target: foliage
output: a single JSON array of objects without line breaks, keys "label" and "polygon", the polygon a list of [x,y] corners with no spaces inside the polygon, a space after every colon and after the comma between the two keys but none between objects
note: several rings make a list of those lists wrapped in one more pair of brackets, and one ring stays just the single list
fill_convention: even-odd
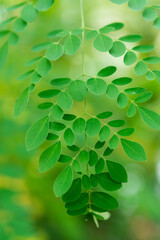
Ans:
[{"label": "foliage", "polygon": [[[151,81],[156,79],[160,83],[160,71],[156,68],[156,64],[160,62],[160,58],[150,54],[154,50],[154,46],[149,44],[140,44],[144,36],[137,34],[125,35],[121,35],[121,31],[125,25],[121,22],[111,23],[98,29],[91,29],[84,26],[83,11],[83,1],[81,0],[81,5],[82,27],[70,30],[55,29],[47,34],[47,40],[41,43],[34,45],[31,50],[39,54],[39,56],[26,62],[25,66],[31,68],[17,78],[23,80],[30,79],[30,84],[23,91],[16,102],[14,112],[15,117],[18,117],[24,110],[30,98],[41,79],[46,77],[52,69],[53,64],[65,55],[72,56],[76,54],[82,48],[83,59],[82,64],[82,73],[74,79],[72,77],[55,78],[50,81],[50,87],[38,93],[39,99],[44,101],[36,107],[41,111],[43,116],[32,125],[28,130],[26,136],[26,146],[29,151],[37,148],[46,141],[47,145],[47,149],[40,155],[39,164],[39,170],[41,173],[49,170],[58,162],[64,164],[64,168],[55,181],[53,188],[56,196],[61,197],[64,202],[68,214],[73,216],[91,213],[95,219],[106,220],[107,211],[118,208],[118,203],[116,199],[108,193],[120,189],[123,183],[127,182],[127,173],[124,167],[119,163],[109,160],[110,156],[118,147],[121,143],[123,149],[127,156],[132,159],[138,161],[146,161],[147,157],[144,149],[140,144],[132,140],[128,140],[128,137],[132,135],[134,131],[133,127],[125,127],[126,123],[123,119],[117,119],[115,114],[111,109],[104,112],[98,112],[94,115],[88,110],[87,101],[88,96],[92,95],[101,98],[105,97],[115,102],[120,109],[124,109],[129,119],[139,113],[143,121],[150,127],[156,130],[160,130],[160,115],[152,110],[146,108],[142,105],[149,101],[152,97],[152,92],[147,90],[139,85],[132,87],[133,80],[130,76],[122,75],[117,78],[114,77],[118,70],[116,66],[111,65],[99,70],[96,76],[89,75],[85,73],[84,48],[85,41],[89,41],[98,52],[107,52],[113,58],[123,57],[123,61],[126,66],[134,66],[134,73],[138,76],[145,76],[147,80]],[[50,0],[44,2],[40,0],[34,5],[25,3],[8,8],[9,12],[21,7],[21,17],[13,17],[1,23],[3,29],[0,33],[1,37],[8,36],[8,40],[2,45],[0,52],[0,66],[2,66],[7,58],[8,48],[9,45],[17,45],[19,37],[16,33],[24,31],[28,23],[32,22],[36,19],[38,11],[45,11],[49,9],[54,2]],[[146,8],[147,1],[128,0],[128,7],[138,12],[143,9],[143,17],[148,21],[154,21],[153,25],[158,29],[159,23],[157,11],[159,7],[155,6],[150,8]],[[83,113],[79,115],[73,109],[73,105],[77,103],[84,108]],[[120,39],[114,40],[112,35],[115,31],[119,31]],[[12,32],[5,28],[7,24],[14,21]],[[111,0],[112,3],[121,4],[127,2],[126,0]],[[78,141],[79,137],[83,138],[83,145]]]}]

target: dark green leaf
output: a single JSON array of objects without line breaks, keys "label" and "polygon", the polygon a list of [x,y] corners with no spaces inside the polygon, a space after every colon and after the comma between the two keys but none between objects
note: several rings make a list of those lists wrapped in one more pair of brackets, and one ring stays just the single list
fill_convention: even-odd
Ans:
[{"label": "dark green leaf", "polygon": [[106,161],[108,169],[110,175],[113,180],[120,183],[124,183],[128,181],[128,178],[127,173],[125,169],[121,164],[111,161],[108,160]]},{"label": "dark green leaf", "polygon": [[100,70],[97,75],[100,77],[107,77],[112,75],[116,72],[117,68],[114,66],[110,66],[106,67]]},{"label": "dark green leaf", "polygon": [[84,119],[83,118],[79,118],[75,120],[73,124],[73,130],[76,134],[81,135],[85,130],[86,124]]},{"label": "dark green leaf", "polygon": [[87,175],[83,175],[82,180],[82,184],[85,189],[88,190],[91,188],[91,184],[90,179]]},{"label": "dark green leaf", "polygon": [[91,137],[96,136],[99,132],[101,125],[98,119],[92,118],[88,120],[87,119],[86,131],[87,135]]},{"label": "dark green leaf", "polygon": [[70,83],[71,79],[69,78],[59,78],[51,80],[50,84],[51,82],[51,85],[58,86],[64,86]]},{"label": "dark green leaf", "polygon": [[56,140],[60,137],[59,136],[55,134],[51,133],[49,133],[47,137],[47,140],[52,140],[50,141]]},{"label": "dark green leaf", "polygon": [[128,36],[121,37],[119,40],[126,42],[136,42],[142,40],[143,37],[140,35],[126,35]]},{"label": "dark green leaf", "polygon": [[132,79],[127,77],[120,77],[122,78],[118,78],[112,81],[113,84],[121,86],[128,84],[132,82]]},{"label": "dark green leaf", "polygon": [[95,166],[95,170],[96,174],[101,173],[103,170],[105,166],[105,163],[103,158],[100,158],[96,164]]},{"label": "dark green leaf", "polygon": [[45,110],[51,108],[53,105],[53,103],[49,102],[44,102],[46,103],[42,103],[37,106],[38,110],[39,109]]},{"label": "dark green leaf", "polygon": [[98,114],[97,117],[101,119],[105,119],[110,117],[114,114],[112,112],[106,111],[108,112],[103,112]]},{"label": "dark green leaf", "polygon": [[63,119],[66,121],[72,121],[77,117],[75,115],[71,114],[64,114]]},{"label": "dark green leaf", "polygon": [[61,131],[65,129],[66,127],[63,123],[55,122],[50,122],[50,126],[49,126],[51,130],[57,131]]},{"label": "dark green leaf", "polygon": [[107,147],[104,152],[103,155],[104,156],[109,156],[113,151],[113,149],[111,149],[108,147]]},{"label": "dark green leaf", "polygon": [[117,103],[120,108],[125,108],[128,104],[128,98],[124,93],[120,93],[117,99]]},{"label": "dark green leaf", "polygon": [[120,189],[122,186],[123,185],[118,182],[120,181],[116,181],[112,180],[112,179],[109,174],[108,172],[106,173],[102,173],[96,174],[96,176],[98,179],[98,181],[102,188],[107,191],[114,191]]},{"label": "dark green leaf", "polygon": [[2,68],[6,60],[8,53],[8,43],[6,43],[8,42],[4,43],[0,49],[0,68]]},{"label": "dark green leaf", "polygon": [[82,193],[78,199],[72,202],[69,202],[65,204],[65,207],[70,210],[77,210],[83,208],[88,203],[89,199],[88,193]]},{"label": "dark green leaf", "polygon": [[67,163],[72,161],[72,158],[70,156],[64,155],[63,154],[59,156],[61,157],[57,160],[62,163]]},{"label": "dark green leaf", "polygon": [[97,153],[93,150],[92,149],[89,153],[89,165],[92,166],[96,165],[96,164],[98,161],[98,157]]},{"label": "dark green leaf", "polygon": [[134,128],[127,128],[123,129],[117,132],[117,134],[119,134],[121,136],[129,136],[133,134],[134,130]]},{"label": "dark green leaf", "polygon": [[99,141],[95,144],[94,148],[97,149],[99,149],[103,147],[105,145],[105,141],[103,142]]},{"label": "dark green leaf", "polygon": [[38,96],[41,98],[51,98],[57,96],[60,92],[60,90],[52,89],[48,90],[46,90],[39,93]]},{"label": "dark green leaf", "polygon": [[160,17],[156,18],[153,24],[156,29],[160,29]]},{"label": "dark green leaf", "polygon": [[94,188],[97,187],[98,184],[98,180],[96,176],[92,174],[91,174],[90,178],[91,184]]},{"label": "dark green leaf", "polygon": [[109,210],[118,208],[118,204],[117,200],[108,194],[107,193],[99,192],[92,192],[92,195],[91,193],[93,203],[99,208],[106,210]]},{"label": "dark green leaf", "polygon": [[66,131],[64,133],[64,139],[67,145],[72,146],[73,145],[75,141],[75,137],[71,129],[70,128],[66,129]]},{"label": "dark green leaf", "polygon": [[84,164],[88,163],[90,157],[88,152],[85,150],[84,150],[80,152],[79,155],[79,161],[83,164]]},{"label": "dark green leaf", "polygon": [[112,127],[121,127],[125,125],[127,123],[123,120],[115,120],[108,122],[108,125]]},{"label": "dark green leaf", "polygon": [[82,179],[78,178],[74,180],[69,190],[62,196],[62,200],[65,202],[72,202],[76,200],[80,197],[81,193],[81,180]]}]

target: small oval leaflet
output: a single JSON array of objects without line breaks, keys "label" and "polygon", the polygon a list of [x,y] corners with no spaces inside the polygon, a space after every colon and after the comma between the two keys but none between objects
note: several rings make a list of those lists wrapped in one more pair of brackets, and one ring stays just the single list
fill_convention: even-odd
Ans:
[{"label": "small oval leaflet", "polygon": [[28,130],[26,134],[25,143],[26,143],[26,147],[28,151],[32,150],[38,147],[44,142],[47,137],[49,128],[49,117],[47,116],[45,116],[33,124]]},{"label": "small oval leaflet", "polygon": [[132,82],[132,79],[127,77],[122,77],[120,78],[114,79],[112,82],[113,84],[121,86],[126,85]]},{"label": "small oval leaflet", "polygon": [[136,65],[134,69],[134,73],[138,76],[140,76],[144,75],[147,71],[148,67],[147,66],[144,62],[140,61],[136,64]]},{"label": "small oval leaflet", "polygon": [[51,68],[51,64],[49,60],[45,58],[43,58],[38,65],[37,70],[37,71],[40,76],[45,76],[50,72]]},{"label": "small oval leaflet", "polygon": [[123,59],[125,65],[129,66],[130,65],[131,65],[136,62],[137,58],[137,57],[135,53],[131,51],[127,51],[124,57],[124,61]]},{"label": "small oval leaflet", "polygon": [[108,111],[100,113],[96,116],[101,119],[105,119],[110,117],[114,114],[112,112]]},{"label": "small oval leaflet", "polygon": [[62,45],[58,43],[53,43],[55,44],[51,44],[53,45],[49,47],[46,51],[46,58],[50,60],[55,61],[59,59],[63,54],[64,53],[64,49]]},{"label": "small oval leaflet", "polygon": [[112,75],[116,72],[117,68],[114,66],[110,66],[106,67],[100,70],[97,75],[100,77],[107,77]]},{"label": "small oval leaflet", "polygon": [[83,175],[82,180],[82,184],[85,189],[88,190],[91,188],[91,184],[90,179],[87,175]]},{"label": "small oval leaflet", "polygon": [[118,147],[119,143],[119,139],[117,135],[113,135],[109,142],[109,148],[112,149],[116,149]]},{"label": "small oval leaflet", "polygon": [[99,192],[94,192],[91,194],[93,203],[99,208],[101,209],[108,210],[114,209],[118,208],[118,204],[117,200],[108,194],[107,193]]},{"label": "small oval leaflet", "polygon": [[123,109],[124,108],[128,105],[128,96],[127,98],[126,94],[122,93],[120,93],[117,99],[117,103],[119,107]]},{"label": "small oval leaflet", "polygon": [[129,0],[128,4],[129,8],[130,8],[135,11],[139,11],[143,9],[144,9],[147,4],[147,0]]},{"label": "small oval leaflet", "polygon": [[65,54],[70,55],[74,55],[79,49],[81,45],[81,41],[80,38],[74,35],[71,35],[65,40],[64,47]]},{"label": "small oval leaflet", "polygon": [[32,23],[30,22],[33,22],[36,18],[38,13],[37,11],[32,4],[28,4],[22,9],[21,14],[21,16],[24,21]]},{"label": "small oval leaflet", "polygon": [[93,150],[92,149],[89,153],[89,165],[92,166],[96,165],[96,164],[98,161],[98,157],[97,153]]},{"label": "small oval leaflet", "polygon": [[156,10],[150,7],[146,8],[145,8],[143,12],[143,18],[147,21],[151,21],[155,20],[158,16],[158,14]]},{"label": "small oval leaflet", "polygon": [[52,45],[52,42],[43,42],[38,44],[37,44],[31,48],[32,51],[37,52],[42,51],[48,48]]},{"label": "small oval leaflet", "polygon": [[124,150],[128,157],[129,157],[134,160],[139,161],[145,161],[147,160],[145,151],[144,150],[142,146],[138,143],[124,139],[121,139],[121,142]]},{"label": "small oval leaflet", "polygon": [[139,45],[137,46],[132,48],[132,50],[137,52],[144,53],[150,52],[154,50],[155,47],[152,45]]},{"label": "small oval leaflet", "polygon": [[37,106],[38,109],[45,110],[51,108],[53,105],[53,103],[49,102],[44,102],[46,103],[42,103]]},{"label": "small oval leaflet", "polygon": [[134,132],[134,128],[127,128],[123,129],[117,132],[117,134],[119,134],[121,136],[129,136],[133,134]]},{"label": "small oval leaflet", "polygon": [[78,178],[74,180],[69,190],[62,196],[62,200],[65,202],[72,202],[76,200],[80,197],[81,193],[81,180],[82,179]]},{"label": "small oval leaflet", "polygon": [[160,128],[160,115],[152,111],[142,107],[138,106],[138,109],[141,116],[146,124],[152,128],[155,129],[159,130]]},{"label": "small oval leaflet", "polygon": [[114,57],[119,57],[123,55],[124,55],[125,51],[126,51],[126,47],[123,43],[119,41],[115,41],[113,44],[112,48],[109,50],[109,53]]},{"label": "small oval leaflet", "polygon": [[41,98],[51,98],[57,96],[60,92],[60,90],[54,89],[49,89],[51,90],[46,90],[39,93],[38,96]]},{"label": "small oval leaflet", "polygon": [[86,124],[84,119],[83,118],[79,118],[75,120],[73,124],[73,130],[76,134],[81,135],[85,130]]},{"label": "small oval leaflet", "polygon": [[79,155],[79,161],[83,164],[84,164],[88,163],[89,159],[89,153],[85,150],[84,150],[80,152]]},{"label": "small oval leaflet", "polygon": [[68,191],[72,184],[73,176],[72,170],[70,166],[67,166],[60,174],[56,179],[54,183],[53,189],[54,189],[55,196],[58,197],[62,196],[64,194]]},{"label": "small oval leaflet", "polygon": [[136,103],[144,103],[150,100],[153,94],[151,93],[153,92],[146,92],[142,94],[134,100]]},{"label": "small oval leaflet", "polygon": [[14,116],[17,117],[22,113],[25,108],[25,106],[26,106],[29,99],[29,88],[26,88],[21,94],[17,100],[16,101],[14,109]]},{"label": "small oval leaflet", "polygon": [[45,150],[41,155],[39,161],[39,169],[40,173],[45,172],[49,170],[55,165],[59,158],[61,153],[61,143],[60,141],[56,143],[50,147]]},{"label": "small oval leaflet", "polygon": [[127,114],[128,117],[134,117],[136,115],[137,111],[136,105],[133,103],[131,103],[128,109]]},{"label": "small oval leaflet", "polygon": [[121,183],[125,183],[129,180],[128,179],[127,173],[125,169],[121,164],[111,161],[108,160],[106,161],[109,173],[112,179],[117,182]]},{"label": "small oval leaflet", "polygon": [[126,35],[128,36],[121,37],[119,40],[126,42],[136,42],[142,40],[143,37],[140,35]]},{"label": "small oval leaflet", "polygon": [[61,108],[65,110],[69,110],[72,106],[73,103],[72,99],[69,94],[65,92],[61,92],[61,93],[58,98],[58,103]]},{"label": "small oval leaflet", "polygon": [[105,94],[107,87],[106,83],[103,79],[97,78],[91,78],[87,80],[87,87],[89,91],[93,94],[97,95],[101,95]]},{"label": "small oval leaflet", "polygon": [[92,137],[97,135],[100,129],[101,125],[98,119],[92,118],[88,120],[87,123],[86,128],[86,132],[88,136]]},{"label": "small oval leaflet", "polygon": [[108,126],[103,126],[100,131],[99,134],[99,141],[103,142],[107,140],[109,138],[110,134],[110,130]]},{"label": "small oval leaflet", "polygon": [[94,41],[94,46],[98,51],[103,52],[109,51],[112,47],[113,46],[113,42],[111,38],[102,34],[98,34],[95,40]]},{"label": "small oval leaflet", "polygon": [[69,78],[59,78],[51,80],[50,84],[51,82],[51,85],[58,86],[64,86],[70,83],[71,81],[71,79]]},{"label": "small oval leaflet", "polygon": [[71,129],[70,128],[66,129],[66,131],[64,133],[64,139],[67,145],[72,146],[74,144],[75,138],[75,137]]},{"label": "small oval leaflet", "polygon": [[115,85],[111,84],[109,84],[107,88],[107,89],[106,93],[109,98],[112,99],[116,99],[117,98],[119,94],[119,90],[118,89]]},{"label": "small oval leaflet", "polygon": [[83,101],[87,94],[87,89],[84,81],[80,80],[74,80],[76,81],[72,81],[69,86],[68,89],[69,94],[70,94],[73,99],[79,101]]},{"label": "small oval leaflet", "polygon": [[108,125],[112,127],[121,127],[125,125],[127,123],[123,120],[115,120],[108,122]]},{"label": "small oval leaflet", "polygon": [[105,164],[105,163],[103,158],[100,158],[96,164],[95,166],[95,170],[96,174],[100,173],[104,170]]},{"label": "small oval leaflet", "polygon": [[107,191],[114,191],[120,189],[122,186],[121,182],[113,179],[111,178],[108,172],[104,172],[106,173],[102,173],[96,174],[96,176],[98,179],[98,181],[102,188]]},{"label": "small oval leaflet", "polygon": [[54,1],[55,0],[44,0],[46,1],[42,0],[38,0],[36,4],[36,6],[37,10],[42,11],[46,11],[47,10],[53,5]]}]

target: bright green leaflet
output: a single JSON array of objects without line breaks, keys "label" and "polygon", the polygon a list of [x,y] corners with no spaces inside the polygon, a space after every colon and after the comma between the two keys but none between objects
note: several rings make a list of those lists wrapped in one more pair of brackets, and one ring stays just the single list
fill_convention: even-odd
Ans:
[{"label": "bright green leaflet", "polygon": [[79,155],[79,161],[83,164],[84,164],[88,163],[89,159],[89,153],[85,150],[84,150],[80,152]]},{"label": "bright green leaflet", "polygon": [[81,42],[80,38],[74,35],[70,35],[66,40],[64,44],[64,48],[65,54],[69,55],[73,55],[79,50],[81,43]]},{"label": "bright green leaflet", "polygon": [[156,10],[150,7],[151,8],[145,8],[145,10],[143,12],[143,18],[147,21],[151,21],[155,20],[158,16],[158,14]]},{"label": "bright green leaflet", "polygon": [[137,109],[134,103],[131,103],[128,109],[127,114],[128,117],[132,117],[136,115],[137,111]]},{"label": "bright green leaflet", "polygon": [[138,109],[145,123],[152,128],[155,129],[159,130],[160,128],[160,115],[152,111],[142,107],[138,106]]},{"label": "bright green leaflet", "polygon": [[42,0],[38,0],[36,4],[36,6],[37,10],[42,11],[46,11],[47,10],[53,5],[54,1],[55,0],[44,0],[46,1]]},{"label": "bright green leaflet", "polygon": [[124,93],[120,93],[117,99],[117,103],[119,107],[123,109],[124,108],[128,105],[128,98]]},{"label": "bright green leaflet", "polygon": [[17,100],[15,104],[14,111],[14,116],[17,117],[22,113],[25,108],[27,103],[29,99],[29,88],[26,88],[21,94]]},{"label": "bright green leaflet", "polygon": [[28,22],[32,23],[31,22],[35,21],[36,18],[38,13],[37,11],[32,4],[29,4],[25,6],[21,12],[21,16],[24,21]]},{"label": "bright green leaflet", "polygon": [[108,160],[106,161],[109,172],[110,175],[113,180],[120,183],[124,183],[128,181],[128,178],[127,173],[125,169],[121,164],[111,161]]},{"label": "bright green leaflet", "polygon": [[82,180],[82,184],[85,189],[88,190],[91,188],[91,184],[90,179],[87,175],[83,175]]},{"label": "bright green leaflet", "polygon": [[139,161],[145,161],[147,160],[145,151],[144,151],[143,147],[139,144],[135,142],[124,139],[121,139],[121,142],[124,150],[128,157],[129,157],[134,160]]},{"label": "bright green leaflet", "polygon": [[111,84],[109,84],[107,88],[107,93],[106,91],[107,96],[111,99],[113,99],[117,98],[119,94],[119,90],[118,89],[115,85]]},{"label": "bright green leaflet", "polygon": [[36,52],[42,51],[48,48],[52,45],[52,42],[44,42],[37,44],[32,47],[31,50],[35,52]]},{"label": "bright green leaflet", "polygon": [[69,94],[70,94],[73,99],[79,101],[84,101],[82,100],[86,97],[87,93],[87,89],[85,84],[84,81],[80,80],[74,80],[76,81],[72,81],[69,86],[68,89]]},{"label": "bright green leaflet", "polygon": [[53,190],[54,188],[54,192],[56,196],[56,197],[60,197],[68,191],[72,184],[73,179],[73,175],[72,170],[70,166],[67,166],[60,174],[56,179],[54,183]]},{"label": "bright green leaflet", "polygon": [[147,66],[144,62],[141,61],[137,63],[134,69],[135,74],[139,76],[140,76],[144,75],[147,71],[148,67]]},{"label": "bright green leaflet", "polygon": [[22,32],[26,29],[27,25],[27,24],[23,19],[19,18],[14,22],[14,23],[13,27],[14,31],[18,32]]},{"label": "bright green leaflet", "polygon": [[116,72],[117,68],[114,66],[110,66],[106,67],[100,70],[97,75],[100,77],[107,77],[112,75]]},{"label": "bright green leaflet", "polygon": [[39,170],[41,173],[49,170],[55,165],[59,158],[61,153],[61,142],[58,142],[56,143],[44,151],[41,155],[39,161]]},{"label": "bright green leaflet", "polygon": [[107,87],[106,83],[103,79],[97,78],[91,78],[89,79],[88,79],[87,83],[87,87],[89,91],[93,94],[97,95],[101,95],[105,94]]},{"label": "bright green leaflet", "polygon": [[107,173],[101,173],[96,175],[98,179],[98,181],[102,188],[107,191],[114,191],[120,189],[122,186],[121,182],[117,181],[115,181],[110,177],[109,173],[105,172]]},{"label": "bright green leaflet", "polygon": [[153,24],[156,29],[160,29],[160,17],[156,18]]},{"label": "bright green leaflet", "polygon": [[76,200],[80,197],[81,193],[81,180],[82,179],[78,178],[74,180],[69,190],[62,196],[62,200],[65,202],[71,202]]},{"label": "bright green leaflet", "polygon": [[113,44],[112,48],[109,50],[109,53],[114,57],[119,57],[123,55],[125,53],[126,49],[125,45],[121,42],[119,41],[115,41]]},{"label": "bright green leaflet", "polygon": [[100,129],[101,125],[98,119],[92,118],[88,120],[87,123],[86,128],[86,132],[88,136],[92,137],[97,135]]},{"label": "bright green leaflet", "polygon": [[37,68],[37,71],[40,76],[45,76],[50,72],[51,68],[51,64],[49,60],[45,58],[43,58],[40,62]]},{"label": "bright green leaflet", "polygon": [[60,58],[63,54],[64,53],[64,49],[62,45],[57,43],[55,43],[47,49],[46,54],[46,58],[50,60],[55,61]]},{"label": "bright green leaflet", "polygon": [[117,135],[113,135],[109,142],[109,148],[112,149],[116,149],[118,147],[119,143],[119,137],[118,139]]},{"label": "bright green leaflet", "polygon": [[121,77],[123,78],[118,78],[112,81],[113,84],[121,86],[124,85],[126,85],[132,82],[132,79],[127,77]]},{"label": "bright green leaflet", "polygon": [[117,200],[108,194],[106,193],[98,192],[94,192],[91,194],[93,203],[99,208],[101,209],[105,209],[104,210],[105,213],[105,210],[109,210],[118,208],[118,204]]},{"label": "bright green leaflet", "polygon": [[150,100],[153,94],[151,93],[153,92],[146,92],[142,94],[134,100],[136,103],[144,103]]},{"label": "bright green leaflet", "polygon": [[80,163],[78,162],[80,161],[74,160],[72,164],[72,166],[73,170],[77,172],[81,172],[82,171],[82,167]]},{"label": "bright green leaflet", "polygon": [[64,114],[63,110],[57,105],[54,105],[52,109],[51,116],[52,114],[53,118],[57,120],[62,119],[62,118]]},{"label": "bright green leaflet", "polygon": [[75,137],[71,129],[70,128],[66,129],[66,131],[64,133],[64,139],[67,145],[72,146],[74,144],[75,138]]},{"label": "bright green leaflet", "polygon": [[141,1],[137,0],[129,0],[128,5],[132,10],[139,11],[143,9],[144,9],[147,4],[147,0],[139,0]]},{"label": "bright green leaflet", "polygon": [[84,119],[83,118],[79,118],[75,120],[73,124],[73,130],[76,134],[81,135],[85,130],[86,124]]},{"label": "bright green leaflet", "polygon": [[110,135],[110,131],[109,127],[105,126],[103,126],[100,131],[99,134],[99,141],[104,142],[102,141],[106,141],[109,137]]},{"label": "bright green leaflet", "polygon": [[0,67],[1,69],[4,64],[6,60],[8,53],[8,43],[6,43],[8,42],[4,43],[2,47],[0,49]]},{"label": "bright green leaflet", "polygon": [[137,46],[132,48],[132,50],[143,53],[149,52],[153,51],[155,47],[152,45],[139,45]]},{"label": "bright green leaflet", "polygon": [[69,110],[72,106],[73,102],[71,97],[70,97],[68,93],[64,92],[63,92],[59,95],[58,99],[58,103],[61,108],[65,110]]},{"label": "bright green leaflet", "polygon": [[121,37],[120,40],[126,42],[136,42],[142,40],[143,37],[140,35],[126,35],[128,36]]},{"label": "bright green leaflet", "polygon": [[126,52],[126,53],[124,57],[124,61],[125,65],[129,66],[130,65],[131,65],[136,62],[137,58],[136,54],[134,52],[130,51]]},{"label": "bright green leaflet", "polygon": [[48,134],[49,124],[49,117],[47,116],[45,116],[32,125],[28,130],[26,134],[25,143],[26,141],[26,147],[28,151],[32,150],[40,146],[45,140]]},{"label": "bright green leaflet", "polygon": [[98,51],[103,52],[109,51],[112,47],[113,46],[113,42],[111,38],[102,34],[98,34],[98,35],[94,41],[94,46]]}]

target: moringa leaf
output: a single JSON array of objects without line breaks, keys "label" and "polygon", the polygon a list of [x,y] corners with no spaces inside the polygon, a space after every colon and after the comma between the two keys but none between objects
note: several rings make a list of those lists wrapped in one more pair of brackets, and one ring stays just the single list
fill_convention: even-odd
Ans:
[{"label": "moringa leaf", "polygon": [[109,173],[109,174],[114,181],[121,183],[125,183],[129,180],[128,179],[127,173],[125,169],[121,164],[111,161],[108,160],[106,161]]},{"label": "moringa leaf", "polygon": [[45,54],[47,59],[50,60],[55,61],[59,59],[63,54],[64,53],[64,49],[62,45],[58,43],[56,43],[52,44],[49,48],[48,47]]},{"label": "moringa leaf", "polygon": [[80,197],[81,193],[81,180],[82,179],[78,178],[74,180],[69,190],[62,196],[62,200],[65,202],[72,202],[76,200]]},{"label": "moringa leaf", "polygon": [[36,7],[38,11],[46,11],[54,4],[54,0],[44,0],[46,1],[42,0],[38,0],[36,4]]},{"label": "moringa leaf", "polygon": [[105,94],[107,87],[106,83],[103,79],[97,78],[91,78],[87,80],[87,85],[88,91],[95,95],[101,95]]},{"label": "moringa leaf", "polygon": [[69,94],[65,92],[61,92],[58,98],[58,103],[60,107],[64,110],[69,110],[72,106],[73,102],[72,99]]},{"label": "moringa leaf", "polygon": [[28,130],[26,134],[25,141],[27,150],[30,151],[40,146],[45,140],[48,134],[49,126],[49,118],[47,115],[36,122],[32,125],[31,126]]},{"label": "moringa leaf", "polygon": [[24,21],[26,22],[33,23],[31,22],[35,21],[36,17],[37,17],[38,13],[34,6],[32,4],[29,4],[25,5],[21,12],[21,16]]},{"label": "moringa leaf", "polygon": [[67,128],[64,133],[64,139],[65,141],[68,146],[72,146],[73,145],[75,141],[75,137],[71,129],[69,128]]},{"label": "moringa leaf", "polygon": [[81,45],[81,41],[80,38],[74,35],[70,35],[65,41],[64,44],[64,48],[65,54],[70,55],[74,55],[79,49]]},{"label": "moringa leaf", "polygon": [[145,8],[147,4],[147,0],[139,0],[141,1],[137,0],[129,0],[128,3],[129,8],[130,8],[135,11],[139,11]]},{"label": "moringa leaf", "polygon": [[74,80],[76,81],[72,81],[69,86],[68,89],[69,94],[70,94],[73,99],[79,101],[83,101],[87,94],[87,89],[84,81],[80,80]]},{"label": "moringa leaf", "polygon": [[108,172],[104,172],[106,173],[102,173],[96,174],[96,176],[98,179],[98,181],[102,188],[107,191],[114,191],[120,189],[122,186],[121,182],[113,180],[110,176]]},{"label": "moringa leaf", "polygon": [[80,135],[85,131],[86,123],[84,119],[83,118],[79,118],[75,120],[73,124],[73,130],[76,134]]},{"label": "moringa leaf", "polygon": [[111,38],[102,34],[98,34],[95,40],[94,41],[94,46],[97,50],[101,52],[105,52],[109,51],[112,47],[113,46],[113,42]]},{"label": "moringa leaf", "polygon": [[49,60],[45,58],[43,58],[38,65],[37,70],[38,74],[43,77],[45,76],[50,72],[51,68],[51,64]]},{"label": "moringa leaf", "polygon": [[97,206],[95,207],[101,208],[99,209],[109,210],[118,208],[118,204],[117,200],[108,194],[103,192],[92,192],[91,194],[93,203]]},{"label": "moringa leaf", "polygon": [[127,51],[125,55],[123,60],[125,65],[129,66],[130,65],[131,65],[136,62],[137,58],[137,57],[135,53],[131,51]]},{"label": "moringa leaf", "polygon": [[97,75],[100,77],[107,77],[112,75],[116,72],[117,68],[114,66],[110,66],[106,67],[100,70]]},{"label": "moringa leaf", "polygon": [[101,125],[99,120],[94,118],[89,118],[91,119],[87,120],[86,127],[86,131],[87,135],[91,137],[96,136],[99,132]]},{"label": "moringa leaf", "polygon": [[126,51],[126,47],[123,43],[119,41],[115,41],[113,44],[112,48],[109,50],[109,53],[114,57],[119,57],[123,55],[124,55],[125,51]]},{"label": "moringa leaf", "polygon": [[16,101],[14,109],[14,116],[17,117],[23,112],[26,106],[29,99],[29,87],[25,89],[20,95]]},{"label": "moringa leaf", "polygon": [[160,115],[155,112],[142,107],[138,106],[138,109],[141,116],[146,124],[152,128],[155,129],[159,130],[160,128]]},{"label": "moringa leaf", "polygon": [[41,98],[51,98],[57,96],[60,92],[60,90],[54,89],[49,89],[51,90],[46,90],[39,93],[38,96]]}]

